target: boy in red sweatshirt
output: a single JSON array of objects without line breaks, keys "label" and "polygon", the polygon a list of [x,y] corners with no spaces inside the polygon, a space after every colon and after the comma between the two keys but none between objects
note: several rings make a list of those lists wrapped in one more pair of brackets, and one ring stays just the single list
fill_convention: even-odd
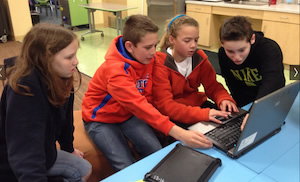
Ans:
[{"label": "boy in red sweatshirt", "polygon": [[163,53],[156,53],[156,47],[158,40],[158,28],[147,16],[139,15],[131,15],[125,23],[123,32],[123,36],[116,37],[112,42],[105,56],[105,61],[97,70],[90,82],[82,103],[82,114],[86,131],[92,140],[96,145],[108,159],[113,168],[118,171],[135,162],[135,160],[128,145],[127,140],[131,141],[136,151],[143,157],[144,157],[160,149],[161,145],[152,130],[151,127],[175,138],[192,147],[203,148],[208,148],[212,147],[212,143],[205,138],[203,134],[197,132],[185,130],[175,125],[170,121],[168,117],[164,116],[152,106],[152,69],[155,59],[160,59],[165,56]]}]

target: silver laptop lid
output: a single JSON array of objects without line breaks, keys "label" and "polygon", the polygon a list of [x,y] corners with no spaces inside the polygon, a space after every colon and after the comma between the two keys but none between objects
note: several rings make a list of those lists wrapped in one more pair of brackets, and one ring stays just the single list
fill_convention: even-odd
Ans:
[{"label": "silver laptop lid", "polygon": [[299,89],[300,81],[295,81],[297,82],[292,83],[259,99],[255,101],[250,111],[248,119],[242,132],[238,142],[234,150],[234,156],[239,156],[248,149],[254,146],[259,143],[269,135],[270,136],[280,131],[281,127],[285,121],[284,121],[298,93]]}]

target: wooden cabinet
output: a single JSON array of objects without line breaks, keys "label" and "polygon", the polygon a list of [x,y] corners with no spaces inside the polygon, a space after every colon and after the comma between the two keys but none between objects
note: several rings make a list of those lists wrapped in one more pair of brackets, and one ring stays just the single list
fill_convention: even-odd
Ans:
[{"label": "wooden cabinet", "polygon": [[262,19],[263,17],[263,11],[257,10],[253,10],[240,8],[236,8],[220,7],[213,7],[213,9],[212,13],[215,15],[227,16],[231,17],[232,16],[236,16],[240,15],[252,18],[253,19]]},{"label": "wooden cabinet", "polygon": [[205,46],[210,46],[209,42],[210,32],[209,30],[210,28],[211,14],[202,13],[196,12],[187,12],[187,15],[193,17],[198,22],[199,26],[199,35],[198,44]]},{"label": "wooden cabinet", "polygon": [[212,50],[220,46],[219,39],[219,27],[223,24],[224,20],[230,17],[238,15],[250,17],[251,19],[252,28],[257,31],[261,31],[264,32],[265,36],[277,42],[281,48],[283,53],[283,60],[284,64],[291,65],[299,65],[300,63],[299,52],[300,48],[299,27],[300,27],[299,20],[299,14],[295,13],[289,13],[266,10],[253,9],[239,8],[223,7],[219,6],[209,5],[189,4],[188,2],[187,7],[187,14],[197,20],[199,24],[199,39],[198,43],[200,47]]},{"label": "wooden cabinet", "polygon": [[212,7],[210,6],[195,5],[191,4],[187,4],[187,15],[192,17],[198,22],[199,26],[199,37],[198,44],[201,46],[209,48],[213,45],[216,40],[216,37],[214,36],[215,28],[214,23],[212,20],[212,16],[211,11]]},{"label": "wooden cabinet", "polygon": [[284,64],[293,65],[299,65],[300,63],[299,52],[300,48],[299,43],[300,45],[299,30],[299,16],[298,14],[294,14],[274,12],[265,12],[263,21],[262,30],[264,32],[265,36],[274,40],[278,43],[282,50],[283,54],[283,60]]}]

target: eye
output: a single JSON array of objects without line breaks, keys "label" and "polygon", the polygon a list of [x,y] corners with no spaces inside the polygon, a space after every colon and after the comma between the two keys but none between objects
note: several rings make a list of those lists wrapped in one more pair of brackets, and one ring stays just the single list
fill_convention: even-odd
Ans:
[{"label": "eye", "polygon": [[185,39],[183,40],[185,43],[189,43],[190,41],[190,39]]},{"label": "eye", "polygon": [[73,56],[68,56],[67,59],[69,59],[69,60],[73,58]]},{"label": "eye", "polygon": [[74,54],[67,56],[66,59],[70,60],[74,58],[75,54]]},{"label": "eye", "polygon": [[241,52],[241,53],[245,51],[245,49],[240,49],[239,52]]},{"label": "eye", "polygon": [[157,44],[153,45],[151,45],[143,47],[147,50],[149,50],[153,48],[156,48]]}]

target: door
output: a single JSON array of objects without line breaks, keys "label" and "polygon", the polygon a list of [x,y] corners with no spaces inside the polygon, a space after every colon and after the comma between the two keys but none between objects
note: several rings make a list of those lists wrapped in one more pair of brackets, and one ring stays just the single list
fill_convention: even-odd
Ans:
[{"label": "door", "polygon": [[188,16],[192,17],[198,22],[199,26],[199,37],[198,44],[204,46],[210,47],[210,32],[211,16],[213,15],[204,13],[192,12],[188,11],[187,14]]}]

